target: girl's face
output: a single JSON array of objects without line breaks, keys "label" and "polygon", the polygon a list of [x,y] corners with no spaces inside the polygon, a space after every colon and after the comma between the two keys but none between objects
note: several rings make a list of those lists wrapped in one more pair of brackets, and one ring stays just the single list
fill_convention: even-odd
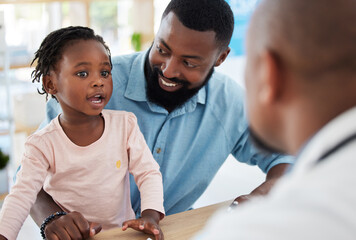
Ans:
[{"label": "girl's face", "polygon": [[57,64],[55,70],[51,71],[50,76],[50,81],[54,86],[49,86],[58,100],[62,108],[64,114],[75,116],[87,115],[92,116],[99,115],[111,97],[113,85],[112,86],[111,66],[108,54],[104,46],[99,42],[95,40],[78,40],[70,43],[64,48],[61,59]]}]

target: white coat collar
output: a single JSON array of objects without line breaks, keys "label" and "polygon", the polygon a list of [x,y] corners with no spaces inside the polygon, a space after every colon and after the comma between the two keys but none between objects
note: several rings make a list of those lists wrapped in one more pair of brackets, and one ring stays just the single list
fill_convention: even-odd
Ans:
[{"label": "white coat collar", "polygon": [[296,173],[303,171],[310,168],[317,163],[317,162],[321,157],[324,154],[330,149],[334,147],[347,138],[352,135],[356,133],[356,107],[353,107],[332,120],[321,129],[309,140],[301,151],[298,155],[298,158],[293,170]]}]

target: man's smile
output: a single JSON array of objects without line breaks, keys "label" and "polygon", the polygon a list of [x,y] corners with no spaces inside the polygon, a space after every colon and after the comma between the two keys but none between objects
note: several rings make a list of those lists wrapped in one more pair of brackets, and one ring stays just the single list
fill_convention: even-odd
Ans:
[{"label": "man's smile", "polygon": [[170,83],[163,80],[165,79],[161,78],[159,79],[161,80],[163,85],[170,87],[174,87],[178,85],[179,84],[174,83]]},{"label": "man's smile", "polygon": [[178,90],[182,88],[183,86],[183,84],[175,82],[172,81],[166,78],[165,78],[159,74],[158,77],[159,86],[164,90],[168,92],[173,92]]}]

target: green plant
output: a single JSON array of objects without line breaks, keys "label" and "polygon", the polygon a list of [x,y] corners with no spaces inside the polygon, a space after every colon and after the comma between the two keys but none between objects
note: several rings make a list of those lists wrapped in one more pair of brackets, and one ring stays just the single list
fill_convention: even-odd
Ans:
[{"label": "green plant", "polygon": [[141,33],[133,33],[131,39],[131,43],[135,51],[141,51]]},{"label": "green plant", "polygon": [[0,150],[0,169],[1,169],[5,168],[7,164],[9,161],[9,156],[5,154]]}]

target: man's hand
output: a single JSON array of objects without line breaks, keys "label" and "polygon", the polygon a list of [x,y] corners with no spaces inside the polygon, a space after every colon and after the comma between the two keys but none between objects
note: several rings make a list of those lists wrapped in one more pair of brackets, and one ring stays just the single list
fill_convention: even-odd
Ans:
[{"label": "man's hand", "polygon": [[271,168],[269,172],[267,173],[265,182],[264,182],[256,188],[249,194],[240,196],[235,199],[231,206],[235,206],[242,203],[247,201],[256,196],[262,196],[268,194],[268,193],[281,176],[283,176],[286,170],[286,169],[290,167],[290,164],[280,164]]},{"label": "man's hand", "polygon": [[158,224],[161,218],[159,217],[161,216],[159,212],[153,210],[147,209],[149,210],[144,210],[142,213],[142,217],[138,219],[129,220],[124,222],[122,228],[123,231],[130,227],[138,231],[141,231],[149,234],[153,234],[155,236],[155,240],[164,240],[164,237],[162,232]]},{"label": "man's hand", "polygon": [[[51,240],[62,240],[81,239],[85,239],[96,234],[101,231],[101,225],[99,224],[89,223],[80,213],[76,212],[71,212],[66,215],[62,216],[56,218],[46,225],[45,230],[46,239]],[[38,193],[36,201],[30,212],[31,216],[38,226],[40,227],[44,219],[46,219],[50,215],[55,212],[59,212],[63,211],[54,201],[51,196],[46,193],[42,188],[41,191]]]},{"label": "man's hand", "polygon": [[102,228],[100,224],[91,223],[86,220],[83,215],[78,212],[74,212],[67,213],[67,214],[54,219],[46,225],[45,230],[46,239],[51,240],[72,240],[86,239],[95,235],[100,232]]}]

